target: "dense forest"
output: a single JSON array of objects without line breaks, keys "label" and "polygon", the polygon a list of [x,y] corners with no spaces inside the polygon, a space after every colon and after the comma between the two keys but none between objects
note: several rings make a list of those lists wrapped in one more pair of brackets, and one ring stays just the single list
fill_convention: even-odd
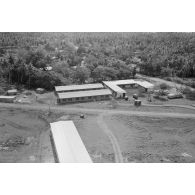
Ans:
[{"label": "dense forest", "polygon": [[[136,71],[149,76],[171,78],[195,78],[195,33],[43,33],[39,33],[0,33],[0,81],[1,85],[6,84],[12,84],[32,88],[41,87],[52,90],[55,85],[61,85],[75,83],[99,82],[103,80],[125,79],[134,78]],[[189,85],[195,88],[195,81],[192,79]]]}]

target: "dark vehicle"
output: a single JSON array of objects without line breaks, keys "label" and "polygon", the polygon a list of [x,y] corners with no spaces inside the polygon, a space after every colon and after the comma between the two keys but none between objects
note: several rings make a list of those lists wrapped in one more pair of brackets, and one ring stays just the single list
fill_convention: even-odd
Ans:
[{"label": "dark vehicle", "polygon": [[138,99],[138,95],[137,94],[133,94],[133,98],[137,100]]}]

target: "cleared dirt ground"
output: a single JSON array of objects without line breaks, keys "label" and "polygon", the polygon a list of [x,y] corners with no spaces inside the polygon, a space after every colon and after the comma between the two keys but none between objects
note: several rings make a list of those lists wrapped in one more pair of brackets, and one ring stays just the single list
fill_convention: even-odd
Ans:
[{"label": "cleared dirt ground", "polygon": [[85,119],[80,119],[80,113],[61,112],[57,113],[52,111],[49,116],[47,112],[28,110],[25,111],[20,109],[16,109],[0,108],[0,162],[2,163],[25,162],[23,163],[46,162],[54,162],[53,152],[50,140],[50,129],[49,122],[52,122],[60,120],[73,120],[75,124],[83,142],[93,161],[94,162],[114,162],[114,154],[112,146],[109,139],[98,124],[96,120],[98,116],[97,114],[85,114]]},{"label": "cleared dirt ground", "polygon": [[122,154],[125,162],[195,162],[195,119],[169,118],[147,117],[119,115],[106,116],[105,120],[108,125],[112,130],[118,141],[121,148]]},{"label": "cleared dirt ground", "polygon": [[[4,163],[5,162],[11,163],[12,162],[41,162],[45,161],[49,162],[53,162],[53,155],[51,151],[49,136],[47,136],[49,127],[48,122],[44,118],[44,113],[35,111],[24,111],[17,109],[2,109],[1,107],[0,112],[0,162]],[[44,153],[48,155],[42,155],[43,150],[45,150]],[[48,159],[44,159],[45,156]]]},{"label": "cleared dirt ground", "polygon": [[[143,105],[140,108],[130,107],[136,111],[130,109],[118,110],[117,108],[113,109],[103,110],[99,109],[75,108],[75,105],[71,108],[64,106],[51,108],[50,114],[47,106],[25,106],[10,104],[6,104],[0,110],[0,162],[54,162],[54,160],[49,133],[50,128],[49,123],[61,120],[73,120],[75,124],[83,142],[93,161],[102,163],[111,162],[195,162],[195,120],[187,117],[194,117],[195,110],[184,108],[162,108],[156,107],[147,109]],[[79,118],[81,113],[85,115],[84,119]],[[164,116],[161,118],[156,116]],[[156,115],[162,113],[161,115]]]},{"label": "cleared dirt ground", "polygon": [[94,163],[95,162],[100,162],[104,163],[108,162],[114,162],[115,160],[114,152],[111,143],[109,139],[101,128],[97,121],[98,115],[96,114],[85,114],[85,119],[80,119],[79,115],[73,115],[69,118],[74,121],[75,125],[88,152]]}]

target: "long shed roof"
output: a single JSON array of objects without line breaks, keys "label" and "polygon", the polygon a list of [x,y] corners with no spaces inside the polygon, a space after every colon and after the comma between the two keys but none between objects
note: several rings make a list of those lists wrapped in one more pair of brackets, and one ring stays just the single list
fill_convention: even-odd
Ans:
[{"label": "long shed roof", "polygon": [[153,88],[154,86],[154,85],[146,81],[143,81],[130,79],[128,80],[122,80],[108,81],[104,81],[102,82],[114,91],[118,93],[125,93],[127,92],[118,86],[119,85],[124,85],[137,84],[143,87],[148,89],[149,88]]},{"label": "long shed roof", "polygon": [[147,81],[137,80],[131,79],[127,79],[129,80],[123,80],[109,81],[117,85],[126,85],[133,84],[137,84],[145,88],[151,88],[155,85],[152,84]]},{"label": "long shed roof", "polygon": [[147,81],[136,81],[137,84],[147,89],[152,88],[155,86],[151,83]]},{"label": "long shed roof", "polygon": [[17,97],[15,96],[0,96],[0,99],[15,99]]},{"label": "long shed roof", "polygon": [[102,82],[112,90],[118,93],[121,93],[122,94],[127,92],[121,88],[118,86],[116,86],[118,85],[113,82],[107,81]]},{"label": "long shed roof", "polygon": [[73,98],[80,97],[84,97],[97,96],[106,95],[110,95],[112,94],[110,90],[108,89],[100,89],[98,90],[93,90],[83,91],[79,91],[64,93],[58,93],[59,100],[60,99]]},{"label": "long shed roof", "polygon": [[6,91],[9,93],[17,93],[17,89],[12,89],[10,90]]},{"label": "long shed roof", "polygon": [[50,123],[55,149],[58,159],[59,163],[91,163],[92,161],[83,143],[73,122],[71,121],[60,121],[58,122]]},{"label": "long shed roof", "polygon": [[105,87],[100,83],[94,83],[96,84],[91,84],[75,85],[60,86],[56,86],[55,89],[56,92],[65,91],[70,91],[79,90],[90,89],[88,90],[93,89],[102,89]]}]

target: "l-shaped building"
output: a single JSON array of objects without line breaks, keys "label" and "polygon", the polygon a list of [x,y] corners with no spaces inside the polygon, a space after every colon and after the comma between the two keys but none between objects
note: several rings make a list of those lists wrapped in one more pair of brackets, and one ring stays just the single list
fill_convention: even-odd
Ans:
[{"label": "l-shaped building", "polygon": [[145,91],[149,91],[148,90],[153,88],[154,86],[154,85],[146,81],[136,80],[131,79],[127,80],[123,80],[107,81],[103,81],[103,85],[108,88],[112,91],[112,95],[117,98],[124,98],[126,96],[126,92],[123,88],[131,86],[136,85],[145,89]]}]

